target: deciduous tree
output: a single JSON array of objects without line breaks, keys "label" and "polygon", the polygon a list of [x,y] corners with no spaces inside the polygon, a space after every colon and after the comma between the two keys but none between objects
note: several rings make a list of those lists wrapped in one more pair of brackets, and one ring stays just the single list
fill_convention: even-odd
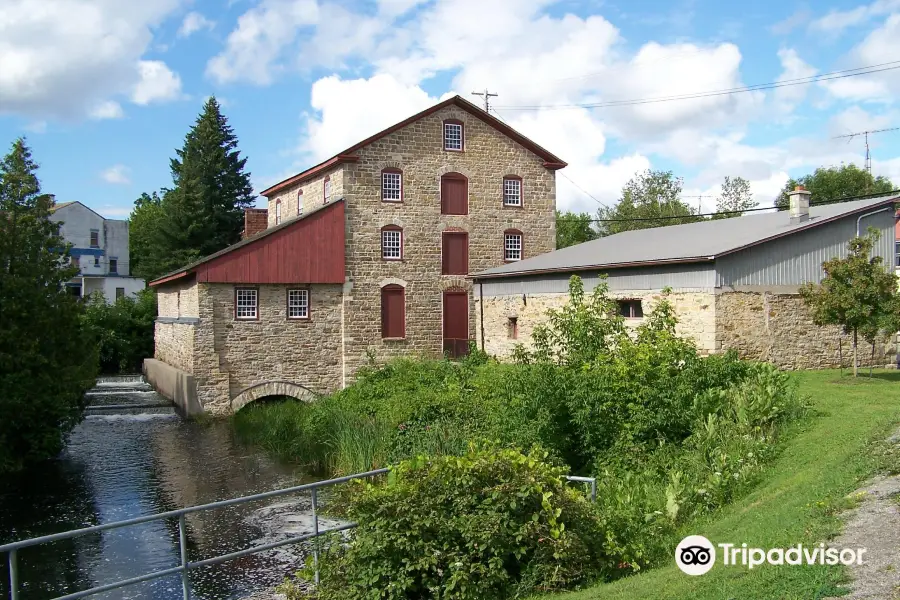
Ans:
[{"label": "deciduous tree", "polygon": [[593,240],[598,237],[598,233],[592,225],[592,220],[589,213],[577,213],[569,211],[561,212],[556,210],[556,248],[559,249]]},{"label": "deciduous tree", "polygon": [[695,222],[701,219],[689,205],[680,200],[683,184],[682,179],[675,177],[671,171],[647,171],[638,174],[623,187],[621,199],[612,207],[601,207],[597,212],[600,235],[606,236],[626,231]]},{"label": "deciduous tree", "polygon": [[54,197],[42,193],[30,150],[23,139],[18,139],[0,164],[0,415],[0,472],[18,470],[32,462],[53,457],[62,449],[66,435],[82,418],[85,391],[93,386],[97,372],[97,352],[91,337],[80,323],[81,307],[77,298],[67,293],[65,285],[79,270],[68,261],[68,247],[59,234],[59,225],[49,220]]},{"label": "deciduous tree", "polygon": [[897,322],[897,311],[899,306],[897,277],[886,269],[881,255],[871,256],[874,245],[878,238],[879,233],[871,228],[867,236],[853,238],[848,245],[849,252],[847,258],[836,258],[822,263],[826,276],[820,284],[807,283],[800,287],[800,294],[812,312],[814,322],[818,325],[840,325],[844,332],[852,336],[854,378],[858,373],[858,338],[861,334],[866,341],[873,344],[881,333],[894,332]]},{"label": "deciduous tree", "polygon": [[797,185],[801,185],[807,190],[811,192],[810,202],[821,202],[872,194],[889,193],[895,187],[889,179],[883,176],[873,177],[867,170],[859,168],[853,163],[839,167],[817,168],[815,172],[796,179],[790,179],[785,185],[775,203],[779,208],[786,209],[789,205],[789,193],[794,190]]},{"label": "deciduous tree", "polygon": [[750,209],[755,208],[759,205],[753,198],[749,181],[741,177],[733,177],[726,176],[722,185],[720,196],[717,199],[716,213],[712,219],[721,219],[741,216],[741,212]]}]

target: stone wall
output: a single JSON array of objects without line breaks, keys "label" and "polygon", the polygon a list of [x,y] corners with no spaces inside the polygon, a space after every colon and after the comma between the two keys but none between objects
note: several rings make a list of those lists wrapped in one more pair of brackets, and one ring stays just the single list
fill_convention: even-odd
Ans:
[{"label": "stone wall", "polygon": [[198,300],[198,287],[193,280],[183,283],[176,283],[168,284],[157,289],[158,316],[175,318],[182,317],[197,317],[199,313]]},{"label": "stone wall", "polygon": [[285,189],[268,199],[268,227],[274,227],[276,218],[276,203],[281,200],[281,217],[283,222],[294,217],[298,216],[298,191],[303,190],[303,202],[304,214],[313,208],[324,204],[324,182],[327,176],[331,182],[331,200],[342,198],[346,199],[344,183],[345,179],[344,172],[345,166],[341,165],[329,171],[324,173],[313,179]]},{"label": "stone wall", "polygon": [[[843,367],[852,366],[852,340],[836,326],[819,327],[813,323],[810,313],[799,296],[795,294],[776,294],[765,292],[724,292],[716,297],[716,341],[722,350],[735,349],[743,358],[771,362],[784,369],[806,369],[837,368],[841,366],[841,353],[843,353]],[[870,345],[860,339],[860,365],[882,367],[896,364],[895,343],[876,343],[874,357]]]},{"label": "stone wall", "polygon": [[[536,325],[547,323],[547,310],[560,308],[568,303],[568,293],[550,294],[527,294],[524,299],[522,295],[484,297],[484,327],[485,349],[489,354],[502,358],[508,358],[516,345],[520,343],[531,348],[533,331]],[[711,292],[673,292],[668,297],[674,308],[678,319],[677,332],[695,342],[703,355],[713,353],[716,349],[715,295]],[[610,292],[610,297],[618,299],[641,299],[643,312],[647,316],[662,297],[661,291],[634,290]],[[509,337],[509,320],[512,316],[516,318],[518,333],[516,340]],[[629,318],[624,321],[627,328],[635,328],[645,320],[641,318]],[[476,326],[480,326],[480,303],[476,301]],[[480,348],[480,330],[478,336]]]},{"label": "stone wall", "polygon": [[[442,231],[467,231],[469,238],[469,274],[503,264],[503,230],[513,228],[523,231],[525,258],[555,249],[555,172],[543,167],[543,160],[467,112],[450,107],[407,126],[359,150],[359,162],[344,165],[344,189],[347,200],[347,246],[348,296],[346,300],[346,338],[348,374],[367,362],[367,351],[373,351],[379,361],[405,354],[439,356],[443,350],[443,290],[461,288],[469,291],[469,337],[474,340],[477,336],[472,282],[463,276],[441,276]],[[396,283],[406,287],[406,340],[382,340],[380,329],[380,288],[387,283]],[[468,177],[468,215],[441,215],[440,176],[454,171]],[[403,227],[403,261],[381,260],[381,229],[388,224]],[[383,202],[381,196],[381,173],[384,168],[399,168],[403,174],[403,202]],[[443,120],[453,118],[464,122],[464,152],[443,151]],[[522,177],[523,207],[503,207],[502,185],[505,174]]]},{"label": "stone wall", "polygon": [[341,339],[341,315],[342,285],[310,285],[310,320],[287,320],[286,315],[286,291],[289,285],[259,285],[259,319],[255,321],[238,321],[234,319],[234,284],[199,284],[200,320],[195,337],[196,353],[194,374],[198,388],[198,398],[206,411],[223,414],[230,411],[230,400],[246,388],[263,382],[286,381],[300,385],[319,393],[329,392],[340,388],[342,379]]},{"label": "stone wall", "polygon": [[194,367],[194,324],[168,323],[156,321],[154,335],[155,350],[154,357],[168,364],[188,373],[193,373]]}]

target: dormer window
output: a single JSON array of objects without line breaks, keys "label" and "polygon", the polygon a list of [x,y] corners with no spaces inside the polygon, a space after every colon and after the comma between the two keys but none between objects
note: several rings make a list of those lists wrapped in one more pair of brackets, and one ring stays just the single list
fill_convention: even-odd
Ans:
[{"label": "dormer window", "polygon": [[323,191],[324,197],[324,202],[325,204],[329,203],[331,198],[332,192],[332,185],[330,177],[326,177],[324,181]]},{"label": "dormer window", "polygon": [[297,212],[298,216],[303,214],[303,193],[302,189],[298,190],[297,197]]},{"label": "dormer window", "polygon": [[386,202],[402,202],[402,172],[398,169],[389,168],[382,171],[382,199]]},{"label": "dormer window", "polygon": [[462,122],[458,120],[452,119],[443,122],[443,149],[449,151],[463,151],[464,147],[464,127]]}]

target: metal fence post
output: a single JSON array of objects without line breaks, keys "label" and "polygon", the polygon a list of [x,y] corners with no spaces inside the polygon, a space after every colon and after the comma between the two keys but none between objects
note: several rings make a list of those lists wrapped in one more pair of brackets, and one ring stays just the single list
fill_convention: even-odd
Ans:
[{"label": "metal fence post", "polygon": [[319,556],[318,550],[319,544],[319,528],[317,506],[317,488],[311,488],[311,504],[314,523],[313,525],[315,538],[313,551],[314,565],[315,570],[314,575],[314,580],[315,584],[319,585],[319,566],[318,562]]},{"label": "metal fence post", "polygon": [[592,503],[596,503],[597,495],[597,485],[596,478],[592,478],[591,483],[591,499]]},{"label": "metal fence post", "polygon": [[181,514],[178,518],[179,536],[179,543],[182,574],[183,600],[190,600],[190,589],[188,565],[187,554],[186,529],[186,522],[185,515]]},{"label": "metal fence post", "polygon": [[14,549],[9,551],[8,560],[9,570],[10,596],[11,600],[18,600],[18,584],[17,561],[17,550]]}]

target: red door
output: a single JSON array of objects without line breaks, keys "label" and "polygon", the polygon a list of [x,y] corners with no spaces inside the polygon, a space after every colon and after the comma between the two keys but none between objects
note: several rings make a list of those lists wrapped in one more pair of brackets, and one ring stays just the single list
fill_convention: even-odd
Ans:
[{"label": "red door", "polygon": [[441,213],[449,215],[464,215],[468,214],[468,183],[466,177],[458,173],[447,173],[441,177]]},{"label": "red door", "polygon": [[445,291],[443,298],[443,347],[444,353],[452,358],[458,358],[467,355],[469,338],[468,331],[468,293],[464,291]]}]

